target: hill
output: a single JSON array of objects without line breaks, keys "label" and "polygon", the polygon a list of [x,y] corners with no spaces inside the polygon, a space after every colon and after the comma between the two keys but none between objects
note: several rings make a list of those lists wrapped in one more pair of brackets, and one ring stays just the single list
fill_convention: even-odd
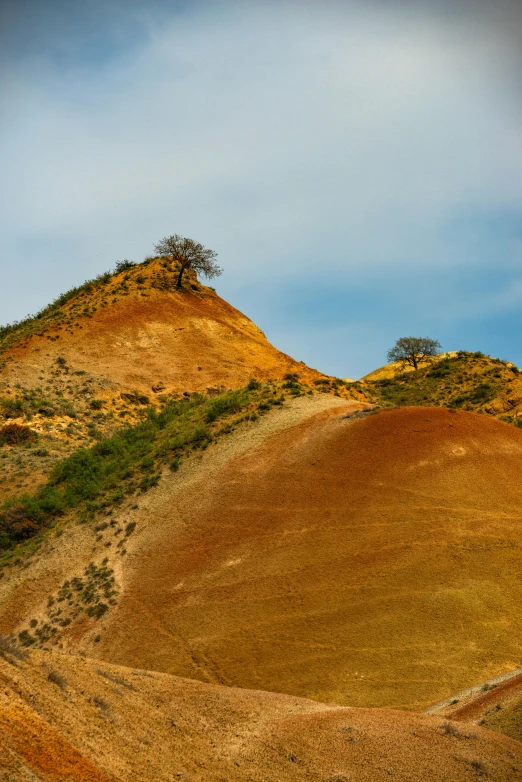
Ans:
[{"label": "hill", "polygon": [[458,352],[444,355],[417,370],[400,371],[399,365],[389,365],[377,370],[349,387],[362,390],[384,406],[408,405],[423,406],[440,406],[484,413],[518,426],[518,418],[522,412],[522,375],[514,364],[477,353]]},{"label": "hill", "polygon": [[[518,521],[522,495],[522,432],[492,418],[458,410],[403,408],[364,416],[361,405],[328,395],[304,396],[253,423],[246,422],[231,435],[163,479],[141,499],[125,501],[103,521],[65,528],[58,542],[51,534],[29,560],[12,564],[0,585],[0,631],[22,633],[22,639],[48,638],[41,645],[85,653],[116,664],[159,671],[220,684],[275,691],[346,705],[419,708],[471,684],[520,665],[522,589],[517,575],[522,533]],[[81,610],[85,594],[95,603],[105,602],[110,608],[99,617]],[[33,635],[43,627],[57,628],[52,634]],[[128,555],[121,558],[122,539]]]},{"label": "hill", "polygon": [[76,371],[91,376],[102,386],[105,382],[107,398],[118,389],[134,389],[148,395],[161,392],[204,391],[207,387],[216,385],[233,388],[243,385],[254,375],[260,380],[282,378],[287,372],[303,372],[303,380],[321,375],[274,348],[259,329],[250,320],[189,273],[183,289],[175,289],[176,264],[159,257],[130,267],[118,273],[103,275],[64,295],[38,315],[12,327],[4,327],[0,340],[4,382],[19,382],[25,387],[39,385],[61,367],[69,366],[68,381],[73,384]]},{"label": "hill", "polygon": [[381,782],[390,778],[418,782],[472,782],[481,777],[497,782],[516,782],[522,773],[521,743],[479,727],[475,729],[437,717],[393,711],[348,709],[284,695],[222,687],[141,670],[118,667],[76,656],[36,651],[22,658],[7,651],[5,642],[0,648],[0,765],[5,782],[24,780],[87,782],[165,782],[173,780],[210,782],[248,782],[252,780],[308,780],[312,782]]},{"label": "hill", "polygon": [[189,273],[183,290],[174,289],[176,265],[158,257],[92,280],[62,296],[36,316],[0,330],[0,447],[2,426],[16,424],[29,427],[37,441],[32,449],[16,447],[0,450],[3,468],[0,483],[0,499],[21,494],[47,478],[55,461],[114,432],[122,424],[134,424],[142,419],[148,405],[158,406],[170,399],[198,393],[214,394],[244,386],[252,377],[260,381],[281,380],[293,374],[305,384],[323,380],[329,390],[329,379],[274,348],[250,320]]}]

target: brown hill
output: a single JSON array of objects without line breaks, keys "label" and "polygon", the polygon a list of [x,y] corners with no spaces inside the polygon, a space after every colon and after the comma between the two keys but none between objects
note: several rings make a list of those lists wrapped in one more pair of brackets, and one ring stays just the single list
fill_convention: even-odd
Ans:
[{"label": "brown hill", "polygon": [[75,381],[74,372],[83,372],[106,384],[108,397],[120,389],[136,389],[148,395],[161,392],[201,391],[217,385],[233,388],[243,385],[253,376],[263,379],[280,379],[288,372],[300,372],[303,380],[319,377],[318,373],[274,348],[254,323],[221,298],[210,288],[199,283],[194,275],[188,277],[185,288],[178,290],[173,287],[175,273],[166,260],[157,259],[113,275],[105,282],[79,291],[58,308],[57,316],[35,329],[32,323],[5,337],[3,380],[33,387],[41,384],[41,377],[61,366],[70,366],[68,381]]},{"label": "brown hill", "polygon": [[[26,448],[3,448],[3,471],[0,480],[0,499],[25,492],[44,479],[55,461],[113,431],[119,424],[139,421],[145,407],[172,396],[244,386],[251,378],[280,380],[289,374],[297,374],[303,383],[325,379],[323,375],[275,349],[254,323],[190,274],[182,291],[174,289],[175,268],[163,259],[154,259],[116,274],[103,276],[62,297],[38,315],[12,328],[0,329],[0,431],[7,423],[28,426],[40,439],[31,452]],[[351,396],[365,396],[352,391]]]},{"label": "brown hill", "polygon": [[[442,409],[405,408],[360,418],[356,405],[327,395],[303,398],[238,433],[161,483],[133,508],[128,503],[104,525],[70,530],[55,543],[50,539],[35,558],[0,583],[0,630],[33,634],[32,624],[56,623],[55,643],[119,664],[156,670],[221,684],[283,692],[348,705],[417,708],[520,664],[522,589],[520,578],[522,431],[485,416]],[[105,556],[118,592],[112,609],[99,620],[75,613],[72,579],[110,578],[96,574]],[[117,533],[128,523],[137,523],[136,531],[126,543],[128,557],[118,557]],[[82,575],[89,560],[96,569]]]},{"label": "brown hill", "polygon": [[481,776],[495,782],[516,782],[522,775],[522,749],[519,742],[481,728],[472,728],[437,717],[394,711],[348,709],[284,695],[222,687],[140,670],[127,669],[75,656],[34,652],[25,661],[4,652],[0,657],[0,774],[6,782],[25,780],[85,782],[170,782],[176,780],[211,782],[247,782],[251,780],[308,780],[312,782],[377,782],[390,779],[418,782],[472,782]]},{"label": "brown hill", "polygon": [[379,369],[349,387],[363,391],[384,406],[404,405],[423,406],[442,406],[484,413],[518,426],[522,421],[522,374],[514,364],[479,353],[460,351],[440,355],[417,370],[408,367],[404,372],[398,364],[391,364]]}]

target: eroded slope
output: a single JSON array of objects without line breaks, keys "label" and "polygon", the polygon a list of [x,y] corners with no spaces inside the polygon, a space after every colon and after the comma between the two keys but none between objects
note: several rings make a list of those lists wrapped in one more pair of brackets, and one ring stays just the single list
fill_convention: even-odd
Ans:
[{"label": "eroded slope", "polygon": [[520,574],[522,483],[522,432],[484,416],[441,409],[406,408],[353,419],[333,410],[279,433],[187,485],[163,489],[146,511],[151,522],[126,572],[123,595],[91,653],[108,660],[226,684],[280,691],[350,705],[419,708],[467,686],[519,665],[522,651],[522,585]]},{"label": "eroded slope", "polygon": [[175,289],[175,265],[164,259],[154,259],[113,275],[107,274],[58,299],[40,315],[14,327],[0,329],[0,430],[7,425],[28,426],[36,440],[5,445],[0,435],[0,499],[22,493],[46,478],[54,461],[113,432],[119,425],[138,422],[148,405],[157,405],[163,399],[194,393],[239,388],[255,376],[258,380],[279,379],[296,372],[302,381],[311,383],[323,376],[274,348],[254,323],[189,273],[182,291]]},{"label": "eroded slope", "polygon": [[522,752],[520,743],[483,729],[457,725],[437,717],[389,711],[347,709],[283,695],[221,687],[155,673],[118,667],[79,657],[35,651],[23,661],[6,654],[0,658],[0,766],[3,779],[84,782],[142,782],[176,780],[210,782],[246,782],[252,780],[308,780],[312,782],[377,782],[388,780],[474,782],[480,775],[496,782],[516,782],[522,772]]}]

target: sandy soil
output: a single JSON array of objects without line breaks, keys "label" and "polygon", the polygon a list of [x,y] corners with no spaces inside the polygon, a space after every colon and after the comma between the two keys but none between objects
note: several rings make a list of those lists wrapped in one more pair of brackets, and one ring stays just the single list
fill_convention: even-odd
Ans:
[{"label": "sandy soil", "polygon": [[[76,371],[86,371],[98,380],[108,383],[108,395],[112,395],[120,389],[137,389],[148,394],[202,391],[209,387],[235,388],[246,384],[250,378],[267,379],[282,378],[287,372],[298,372],[305,381],[322,375],[274,348],[262,332],[252,321],[205,286],[197,285],[197,291],[188,286],[180,292],[161,291],[146,284],[146,293],[133,286],[128,296],[114,298],[109,306],[100,307],[99,298],[107,293],[104,289],[92,293],[87,302],[95,309],[90,317],[76,314],[74,299],[63,307],[64,321],[42,336],[32,336],[4,353],[0,379],[26,386],[42,385],[41,373],[49,372],[61,356]],[[142,272],[148,278],[162,268],[157,260]]]},{"label": "sandy soil", "polygon": [[283,695],[221,687],[155,673],[112,666],[80,657],[34,651],[26,661],[0,657],[0,776],[7,782],[26,780],[85,782],[171,782],[177,780],[208,782],[252,782],[256,780],[309,780],[313,782],[378,782],[391,779],[413,782],[470,782],[482,777],[498,782],[516,782],[522,775],[522,744],[484,729],[459,725],[437,717],[392,711],[347,709]]}]

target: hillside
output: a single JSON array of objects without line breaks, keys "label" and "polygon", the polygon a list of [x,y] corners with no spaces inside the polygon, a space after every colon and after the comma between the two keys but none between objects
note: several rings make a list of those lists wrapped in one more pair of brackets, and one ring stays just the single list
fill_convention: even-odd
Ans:
[{"label": "hillside", "polygon": [[192,277],[183,292],[172,290],[173,267],[158,258],[82,285],[33,318],[0,331],[0,771],[9,780],[202,780],[305,779],[329,782],[382,780],[516,780],[522,775],[521,726],[522,584],[520,577],[522,481],[522,376],[514,365],[478,354],[448,353],[413,373],[386,366],[360,382],[327,377],[278,352],[248,319]]},{"label": "hillside", "polygon": [[210,782],[248,782],[255,780],[329,782],[377,782],[388,780],[474,782],[481,775],[494,782],[516,782],[522,773],[522,752],[520,743],[481,728],[470,729],[437,717],[388,711],[346,709],[284,695],[222,687],[140,670],[117,667],[76,656],[34,652],[22,659],[0,649],[0,773],[7,782],[26,780],[85,782],[168,782],[172,780]]},{"label": "hillside", "polygon": [[425,713],[436,715],[468,724],[484,726],[522,742],[522,668],[510,672],[469,688],[462,692],[456,693],[443,701],[428,708]]},{"label": "hillside", "polygon": [[[520,660],[522,589],[517,575],[522,533],[519,522],[522,493],[522,431],[486,416],[442,409],[404,408],[365,416],[360,405],[327,394],[299,398],[255,422],[242,424],[234,434],[184,464],[174,476],[165,471],[158,485],[137,501],[130,499],[113,510],[105,522],[66,528],[57,543],[51,535],[22,567],[13,563],[0,584],[0,631],[20,633],[30,639],[38,628],[57,628],[44,645],[84,653],[116,664],[159,671],[215,683],[287,693],[345,705],[419,708],[473,683],[517,667]],[[100,617],[79,612],[77,595],[89,592],[98,603],[106,592],[110,609]],[[122,534],[130,523],[134,531],[124,541],[127,557],[120,557]]]},{"label": "hillside", "polygon": [[522,414],[522,374],[514,364],[477,353],[460,352],[443,354],[431,363],[415,371],[400,371],[399,365],[388,365],[353,383],[349,388],[362,390],[384,406],[404,405],[427,406],[442,406],[484,413],[517,426],[517,417]]},{"label": "hillside", "polygon": [[324,380],[329,390],[329,379],[275,349],[253,322],[189,274],[181,291],[174,289],[175,265],[159,257],[112,274],[105,274],[64,295],[38,315],[19,324],[0,329],[0,426],[13,423],[28,426],[37,438],[32,448],[0,448],[3,471],[0,480],[0,499],[20,494],[46,479],[55,461],[112,433],[122,424],[133,424],[141,420],[147,407],[198,392],[212,394],[244,386],[251,378],[279,380],[296,373],[304,384]]},{"label": "hillside", "polygon": [[175,264],[159,257],[133,266],[118,273],[105,275],[60,298],[38,316],[0,334],[0,352],[3,363],[3,381],[32,387],[38,385],[60,366],[69,366],[68,381],[73,383],[76,372],[86,373],[106,388],[107,398],[118,389],[134,389],[146,394],[202,391],[216,385],[232,388],[244,385],[254,374],[259,380],[281,378],[288,372],[303,372],[303,379],[319,377],[317,373],[275,349],[253,323],[209,288],[199,283],[194,275],[189,275],[182,290],[175,289]]}]

